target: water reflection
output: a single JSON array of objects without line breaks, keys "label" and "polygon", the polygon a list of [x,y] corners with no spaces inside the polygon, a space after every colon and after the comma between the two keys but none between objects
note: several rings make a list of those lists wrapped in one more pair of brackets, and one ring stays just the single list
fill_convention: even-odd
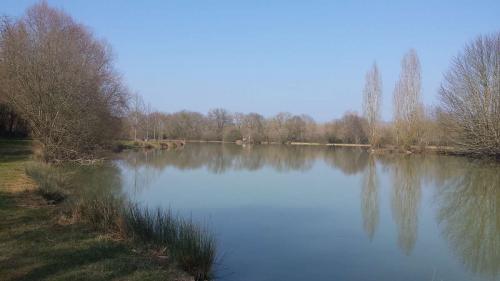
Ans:
[{"label": "water reflection", "polygon": [[68,165],[70,166],[61,167],[62,171],[67,179],[68,185],[75,191],[87,195],[91,194],[95,195],[112,193],[115,194],[121,194],[123,182],[122,181],[120,170],[113,162],[107,162],[101,165],[80,166]]},{"label": "water reflection", "polygon": [[[386,168],[392,171],[392,187],[391,204],[394,220],[398,227],[399,245],[405,254],[410,255],[417,239],[418,227],[418,214],[421,198],[421,189],[423,181],[436,187],[435,202],[438,211],[437,218],[443,237],[450,245],[454,253],[471,272],[481,274],[493,279],[500,274],[500,164],[478,161],[472,161],[465,158],[417,155],[404,157],[396,155],[378,157]],[[368,194],[368,185],[366,180],[362,190]],[[363,212],[365,222],[371,217]],[[364,205],[367,200],[363,192],[362,199]],[[372,172],[368,169],[367,173],[370,177]],[[367,232],[370,237],[370,228]]]},{"label": "water reflection", "polygon": [[379,181],[377,175],[376,167],[375,156],[371,155],[368,159],[368,164],[367,168],[364,173],[363,179],[363,183],[361,195],[361,205],[363,220],[363,227],[368,236],[370,240],[372,240],[379,222],[379,197],[378,193],[379,185]]},{"label": "water reflection", "polygon": [[409,156],[404,157],[400,156],[395,156],[392,160],[393,176],[392,183],[393,185],[391,197],[391,205],[394,220],[398,228],[398,243],[403,252],[407,255],[410,255],[415,245],[417,239],[418,217],[418,210],[420,205],[421,195],[421,178],[419,172],[420,162]]},{"label": "water reflection", "polygon": [[353,175],[362,172],[368,164],[368,153],[363,149],[341,149],[310,146],[259,145],[243,147],[231,144],[189,144],[186,149],[176,150],[146,150],[125,152],[121,157],[125,164],[132,167],[144,166],[154,170],[161,171],[169,167],[173,167],[183,170],[205,168],[213,173],[219,174],[231,170],[245,170],[254,171],[267,167],[271,167],[279,172],[296,171],[306,171],[310,169],[315,161],[322,159],[329,165],[341,171],[347,175]]},{"label": "water reflection", "polygon": [[[174,174],[190,175],[190,170],[204,169],[212,175],[230,174],[225,179],[233,180],[231,171],[256,171],[242,181],[253,182],[252,176],[264,180],[256,184],[266,185],[268,178],[258,174],[260,169],[269,168],[278,173],[297,171],[305,173],[289,175],[297,180],[298,190],[303,189],[304,182],[299,183],[301,179],[310,179],[309,171],[326,166],[342,174],[332,173],[314,182],[316,186],[331,186],[331,182],[349,183],[349,178],[359,179],[354,187],[361,183],[360,189],[348,188],[343,190],[356,190],[355,201],[356,214],[361,208],[361,221],[365,235],[370,241],[374,240],[375,234],[387,227],[381,214],[390,213],[397,230],[397,241],[389,242],[407,256],[419,255],[416,250],[419,230],[419,212],[423,221],[430,220],[439,224],[435,236],[449,244],[451,251],[469,272],[492,278],[500,278],[500,165],[468,161],[464,158],[429,155],[371,154],[362,149],[341,149],[330,147],[267,145],[241,147],[234,145],[206,144],[188,144],[185,149],[168,151],[157,150],[124,152],[120,157],[119,165],[124,165],[126,182],[135,186],[135,192],[141,192],[169,168],[176,168],[168,172]],[[313,186],[310,191],[311,198],[295,197],[284,203],[311,200],[313,209],[323,198],[314,197],[323,195],[326,189],[316,193]],[[238,189],[211,186],[210,191],[201,191],[200,200],[204,200],[205,192],[233,192],[228,197],[218,194],[222,198],[237,198]],[[290,191],[269,186],[269,196],[280,197]],[[421,232],[428,238],[430,229],[420,222]],[[429,217],[429,212],[421,212],[422,206],[433,207],[433,216]],[[274,182],[290,177],[273,177]],[[177,194],[185,196],[182,189],[176,189]],[[434,195],[434,201],[430,202],[428,194]],[[250,198],[247,202],[263,204]],[[200,179],[190,178],[197,185]],[[115,178],[108,173],[107,180]],[[225,201],[216,201],[223,206]],[[383,199],[388,199],[389,203],[385,204]],[[276,198],[274,202],[283,203]],[[286,186],[291,190],[295,186]],[[231,226],[223,226],[227,230]]]},{"label": "water reflection", "polygon": [[459,167],[454,167],[457,174],[439,189],[436,196],[439,202],[438,220],[442,229],[442,233],[451,246],[456,255],[470,271],[490,277],[498,276],[500,272],[500,165],[480,165],[476,163],[468,163]]}]

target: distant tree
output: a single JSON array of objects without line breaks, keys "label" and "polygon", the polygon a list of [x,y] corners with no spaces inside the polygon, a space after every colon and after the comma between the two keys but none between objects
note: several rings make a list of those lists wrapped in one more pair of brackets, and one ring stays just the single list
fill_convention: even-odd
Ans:
[{"label": "distant tree", "polygon": [[245,115],[243,119],[242,128],[242,135],[245,141],[249,143],[260,143],[264,138],[264,128],[263,126],[264,118],[262,115],[255,113],[250,113]]},{"label": "distant tree", "polygon": [[301,116],[295,115],[294,115],[286,121],[286,126],[288,133],[288,141],[296,142],[299,141],[304,141],[304,138],[306,130],[306,123]]},{"label": "distant tree", "polygon": [[441,108],[437,107],[426,107],[421,117],[420,125],[421,129],[421,134],[420,141],[422,144],[427,146],[431,145],[435,145],[439,146],[444,145],[448,145],[447,129],[444,121],[447,115]]},{"label": "distant tree", "polygon": [[361,117],[356,113],[352,112],[346,112],[342,118],[334,121],[327,124],[327,136],[328,142],[333,143],[341,143],[360,144],[368,142],[367,129],[367,122],[365,118]]},{"label": "distant tree", "polygon": [[374,63],[371,69],[366,73],[365,80],[365,84],[363,92],[363,108],[364,116],[368,123],[368,138],[371,145],[373,146],[377,145],[379,136],[379,131],[378,133],[380,118],[380,111],[382,99],[382,82],[380,74],[376,63]]},{"label": "distant tree", "polygon": [[153,131],[153,138],[154,140],[158,140],[162,139],[163,127],[163,120],[162,115],[164,114],[158,111],[155,111],[150,114],[150,115],[152,131]]},{"label": "distant tree", "polygon": [[267,120],[266,125],[266,135],[269,140],[273,142],[283,143],[287,141],[289,132],[286,124],[292,115],[287,112],[281,112],[276,115],[272,117]]},{"label": "distant tree", "polygon": [[500,32],[487,36],[480,36],[465,47],[464,51],[455,57],[449,70],[446,74],[439,93],[444,111],[448,114],[447,126],[452,142],[466,152],[477,154],[500,155]]},{"label": "distant tree", "polygon": [[355,113],[346,113],[342,119],[340,120],[342,128],[342,138],[344,143],[350,143],[359,144],[368,142],[368,137],[366,133],[367,124],[366,120]]},{"label": "distant tree", "polygon": [[101,40],[97,40],[87,28],[77,23],[61,10],[50,8],[44,1],[28,9],[24,16],[14,21],[4,19],[0,26],[0,93],[15,111],[28,122],[32,137],[42,144],[43,156],[45,160],[92,158],[96,150],[109,144],[121,131],[121,122],[126,104],[127,92],[113,66],[110,47]]},{"label": "distant tree", "polygon": [[226,126],[224,130],[224,141],[233,142],[235,142],[242,139],[241,131],[236,128],[235,126],[231,125],[230,126]]},{"label": "distant tree", "polygon": [[214,127],[216,136],[215,135],[216,140],[223,140],[224,133],[224,129],[230,124],[232,123],[233,119],[230,113],[225,109],[219,108],[215,108],[217,109],[213,109],[208,112],[208,117],[210,124]]},{"label": "distant tree", "polygon": [[413,48],[403,57],[401,64],[402,69],[399,79],[396,84],[394,92],[394,120],[397,140],[398,144],[407,147],[416,143],[419,138],[420,118],[423,109],[421,102],[421,75],[420,64],[417,53]]},{"label": "distant tree", "polygon": [[145,140],[147,141],[149,140],[152,127],[152,117],[151,115],[153,111],[150,103],[147,103],[144,108],[144,125],[143,123],[145,130]]},{"label": "distant tree", "polygon": [[197,112],[187,111],[183,110],[169,115],[166,119],[164,127],[166,137],[170,139],[179,139],[198,140],[202,139],[203,133],[203,128],[207,126],[205,118],[203,115]]},{"label": "distant tree", "polygon": [[144,115],[145,107],[144,102],[141,96],[137,93],[136,93],[134,94],[133,94],[130,100],[129,113],[129,117],[131,125],[133,132],[133,137],[135,141],[137,141],[138,131],[140,128]]},{"label": "distant tree", "polygon": [[245,114],[243,113],[237,112],[233,114],[233,118],[234,126],[239,132],[240,130],[240,134],[242,134],[243,124],[244,124]]},{"label": "distant tree", "polygon": [[303,134],[303,141],[310,142],[315,142],[320,141],[321,138],[320,138],[316,121],[310,116],[306,114],[301,114],[301,118],[305,124],[305,126]]}]

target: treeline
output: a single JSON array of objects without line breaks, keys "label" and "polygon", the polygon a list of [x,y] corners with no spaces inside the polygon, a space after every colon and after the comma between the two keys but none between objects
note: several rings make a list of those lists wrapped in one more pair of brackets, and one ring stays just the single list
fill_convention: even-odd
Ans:
[{"label": "treeline", "polygon": [[[126,121],[127,137],[131,139],[140,140],[182,139],[189,140],[223,141],[230,142],[242,141],[248,143],[279,143],[302,142],[317,142],[324,143],[328,142],[345,143],[367,143],[368,138],[366,129],[367,125],[366,119],[355,113],[346,113],[341,119],[326,123],[318,123],[311,117],[307,115],[296,115],[286,112],[282,112],[267,118],[257,113],[234,113],[222,108],[212,109],[206,114],[184,110],[174,113],[150,112],[140,109],[148,106],[136,108],[130,112]],[[135,98],[140,101],[140,96]]]},{"label": "treeline", "polygon": [[[370,124],[367,118],[354,112],[347,112],[340,118],[329,122],[319,123],[307,115],[296,115],[286,112],[282,112],[267,118],[257,113],[234,113],[222,108],[212,109],[206,114],[186,110],[170,113],[146,110],[148,108],[139,96],[134,96],[141,106],[133,107],[125,120],[125,138],[136,140],[152,140],[175,139],[234,142],[239,141],[247,143],[279,143],[284,144],[294,142],[332,143],[357,144],[369,144],[371,139]],[[440,127],[442,115],[440,110],[436,108],[430,108],[423,112],[420,121],[418,138],[411,144],[432,145],[449,145],[448,141]],[[377,126],[376,143],[380,145],[396,144],[398,139],[398,132],[394,124],[379,122]]]},{"label": "treeline", "polygon": [[102,40],[98,39],[85,27],[60,10],[49,7],[44,1],[29,8],[22,17],[15,19],[2,17],[0,23],[0,136],[24,136],[28,134],[40,143],[42,158],[48,161],[94,158],[100,150],[107,149],[114,140],[122,138],[136,139],[172,139],[238,141],[250,143],[273,142],[277,143],[306,142],[370,144],[375,147],[391,144],[407,149],[420,145],[451,145],[461,152],[482,155],[500,155],[500,33],[479,37],[465,47],[464,51],[455,57],[439,91],[441,105],[434,107],[425,107],[421,100],[421,73],[417,51],[411,50],[402,58],[400,76],[394,88],[392,98],[394,119],[390,122],[381,122],[382,76],[376,64],[367,72],[363,92],[363,114],[348,112],[342,118],[325,123],[317,123],[310,116],[281,113],[267,118],[257,113],[237,113],[222,109],[213,109],[208,114],[186,111],[167,113],[152,110],[138,95],[131,95],[115,70],[110,46]]}]

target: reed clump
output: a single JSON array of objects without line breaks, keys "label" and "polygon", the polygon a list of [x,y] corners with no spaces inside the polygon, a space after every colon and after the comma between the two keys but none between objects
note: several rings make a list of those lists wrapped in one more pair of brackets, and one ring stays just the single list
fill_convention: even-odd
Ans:
[{"label": "reed clump", "polygon": [[125,229],[128,235],[140,241],[145,241],[158,247],[168,245],[168,253],[178,264],[183,270],[191,274],[197,280],[209,280],[213,279],[213,266],[216,261],[216,245],[214,235],[208,231],[206,227],[202,227],[191,220],[187,220],[179,216],[174,215],[170,210],[141,208],[136,204],[131,204],[125,208],[124,219]]},{"label": "reed clump", "polygon": [[63,186],[67,180],[64,174],[60,173],[47,164],[37,163],[39,164],[30,164],[25,167],[26,174],[36,182],[38,186],[37,192],[51,204],[56,204],[61,202],[67,198],[68,194],[64,190]]},{"label": "reed clump", "polygon": [[123,236],[122,217],[122,202],[109,193],[98,197],[88,198],[81,199],[74,203],[73,206],[72,215],[90,224],[96,229],[112,234],[114,236],[118,236],[122,238],[127,238]]}]

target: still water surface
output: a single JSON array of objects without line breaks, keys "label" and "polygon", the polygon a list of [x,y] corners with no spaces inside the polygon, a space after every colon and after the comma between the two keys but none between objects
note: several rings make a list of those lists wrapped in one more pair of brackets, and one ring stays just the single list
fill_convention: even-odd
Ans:
[{"label": "still water surface", "polygon": [[268,280],[302,281],[307,280],[412,280],[447,281],[500,280],[500,165],[454,157],[431,155],[371,155],[364,150],[320,147],[269,145],[246,147],[216,144],[188,144],[184,149],[172,151],[155,150],[124,152],[116,162],[121,176],[122,192],[131,199],[151,207],[166,207],[207,225],[216,234],[221,261],[217,268],[219,280],[259,281]]}]

